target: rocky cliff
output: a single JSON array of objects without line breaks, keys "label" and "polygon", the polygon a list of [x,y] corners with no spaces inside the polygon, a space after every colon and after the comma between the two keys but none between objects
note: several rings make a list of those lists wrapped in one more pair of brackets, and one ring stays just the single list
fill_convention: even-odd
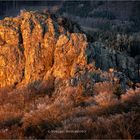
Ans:
[{"label": "rocky cliff", "polygon": [[72,75],[72,70],[75,65],[86,65],[86,56],[85,51],[88,45],[85,35],[71,32],[77,32],[79,31],[77,27],[71,23],[66,22],[63,18],[57,18],[54,16],[47,13],[31,12],[22,12],[20,16],[15,18],[6,18],[0,22],[0,45],[1,43],[0,52],[0,66],[1,64],[0,73],[1,73],[0,78],[0,87],[13,86],[23,82],[27,84],[34,83],[39,83],[45,80],[45,76],[48,71],[52,71],[51,74],[56,77],[60,77],[62,78],[67,77]]},{"label": "rocky cliff", "polygon": [[[6,18],[0,21],[0,87],[5,87],[10,86],[15,87],[21,85],[30,85],[38,89],[48,86],[45,84],[52,80],[54,84],[56,79],[70,80],[74,78],[75,79],[77,74],[81,78],[84,72],[86,75],[92,68],[93,75],[97,75],[101,76],[103,72],[95,68],[102,68],[100,69],[107,71],[111,68],[114,70],[112,72],[115,78],[114,72],[121,71],[122,79],[133,79],[137,79],[138,75],[136,64],[133,58],[124,55],[114,50],[110,50],[101,46],[97,44],[91,44],[87,39],[86,35],[81,31],[79,26],[73,22],[68,20],[65,18],[57,17],[54,15],[50,14],[46,11],[42,12],[32,12],[22,11],[18,17],[12,18]],[[101,78],[94,78],[89,76],[91,81],[99,82]],[[120,79],[118,75],[117,78]],[[111,80],[111,78],[108,79]]]},{"label": "rocky cliff", "polygon": [[94,48],[93,46],[94,57],[93,57],[96,63],[96,66],[101,69],[106,71],[110,68],[112,68],[122,72],[128,77],[132,80],[134,81],[139,79],[138,64],[139,63],[137,63],[135,58],[130,56],[127,54],[120,51],[115,50],[111,48],[106,47],[101,43],[97,42],[99,43],[95,43],[93,44]]}]

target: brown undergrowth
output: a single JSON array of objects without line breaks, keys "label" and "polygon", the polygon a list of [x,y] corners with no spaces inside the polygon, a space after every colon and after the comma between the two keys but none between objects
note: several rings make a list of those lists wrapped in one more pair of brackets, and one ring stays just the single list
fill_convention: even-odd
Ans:
[{"label": "brown undergrowth", "polygon": [[[1,90],[0,95],[0,138],[63,138],[91,138],[95,139],[100,138],[119,138],[132,139],[140,137],[140,129],[139,125],[140,121],[140,106],[139,102],[140,98],[140,89],[133,90],[131,89],[125,93],[121,95],[120,99],[117,98],[115,88],[108,83],[100,83],[95,85],[94,90],[94,95],[85,95],[81,86],[71,87],[66,87],[60,92],[53,94],[49,97],[46,93],[32,92],[35,90],[23,89],[18,90],[14,89],[5,89]],[[104,86],[104,90],[101,89],[102,86]]]}]

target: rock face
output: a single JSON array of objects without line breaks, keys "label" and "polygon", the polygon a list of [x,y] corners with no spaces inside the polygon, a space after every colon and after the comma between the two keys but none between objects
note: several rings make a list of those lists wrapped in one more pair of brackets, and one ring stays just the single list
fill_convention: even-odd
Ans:
[{"label": "rock face", "polygon": [[[0,22],[0,87],[14,86],[20,83],[30,84],[35,83],[39,83],[46,79],[47,72],[51,71],[50,73],[55,77],[65,78],[72,75],[74,65],[85,65],[87,61],[86,60],[86,55],[85,51],[88,45],[87,43],[86,36],[82,34],[78,33],[71,33],[75,30],[80,32],[76,26],[70,22],[64,22],[62,18],[58,18],[48,13],[30,12],[22,12],[20,16],[15,18],[6,18]],[[71,29],[70,31],[67,29]]]},{"label": "rock face", "polygon": [[57,77],[61,77],[59,78],[74,76],[74,74],[73,69],[78,65],[83,65],[83,66],[87,64],[86,51],[88,45],[86,39],[86,37],[82,34],[78,34],[74,33],[69,36],[63,35],[60,36],[57,42],[56,47],[54,54],[54,75]]},{"label": "rock face", "polygon": [[0,38],[1,42],[0,49],[0,87],[3,87],[9,85],[13,85],[21,81],[23,77],[24,64],[25,60],[24,61],[24,56],[20,40],[19,25],[18,18],[16,19],[6,19],[2,21],[0,21]]},{"label": "rock face", "polygon": [[128,77],[132,80],[137,80],[139,76],[138,75],[138,68],[137,63],[134,57],[131,57],[126,54],[122,52],[116,51],[110,48],[106,47],[101,44],[97,43],[96,42],[93,46],[94,57],[93,58],[95,61],[97,67],[102,69],[103,70],[107,71],[110,68],[112,68],[122,72]]},{"label": "rock face", "polygon": [[[19,85],[26,85],[35,87],[37,89],[47,89],[43,87],[51,86],[61,79],[67,84],[73,86],[77,85],[79,83],[83,85],[83,87],[92,88],[94,83],[98,82],[109,81],[113,81],[114,78],[119,79],[124,79],[120,81],[121,84],[121,81],[124,88],[129,78],[133,80],[138,78],[137,66],[134,58],[128,56],[111,49],[105,47],[99,44],[93,44],[89,43],[87,39],[85,34],[83,34],[78,25],[64,18],[57,17],[46,12],[31,12],[23,11],[18,17],[14,18],[6,18],[0,21],[0,88],[10,86],[15,87]],[[100,69],[107,71],[111,68],[115,69],[115,71],[111,70],[111,73],[102,71],[95,68],[102,68]],[[117,73],[117,71],[121,71],[123,73]]]}]

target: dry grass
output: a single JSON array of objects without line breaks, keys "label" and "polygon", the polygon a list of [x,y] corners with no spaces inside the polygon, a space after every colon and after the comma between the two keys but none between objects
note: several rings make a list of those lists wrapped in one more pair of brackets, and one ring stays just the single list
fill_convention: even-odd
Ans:
[{"label": "dry grass", "polygon": [[63,90],[56,92],[51,97],[47,95],[40,93],[34,92],[34,90],[24,89],[16,90],[10,89],[4,90],[0,92],[0,131],[0,138],[6,139],[15,138],[66,138],[81,138],[79,139],[88,138],[98,139],[101,138],[120,138],[131,139],[140,137],[139,129],[140,117],[140,106],[139,102],[140,98],[139,89],[134,90],[130,89],[118,99],[115,93],[116,91],[114,86],[109,83],[106,82],[102,83],[95,84],[93,94],[86,96],[85,91],[81,86],[73,87],[63,87]]}]

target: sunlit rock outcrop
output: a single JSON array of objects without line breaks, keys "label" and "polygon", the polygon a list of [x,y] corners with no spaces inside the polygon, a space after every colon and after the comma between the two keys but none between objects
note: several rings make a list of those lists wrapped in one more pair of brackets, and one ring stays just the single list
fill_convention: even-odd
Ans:
[{"label": "sunlit rock outcrop", "polygon": [[[114,82],[112,79],[117,79],[122,86],[121,88],[125,89],[127,87],[131,85],[128,84],[129,79],[137,79],[138,75],[138,70],[134,58],[127,56],[112,49],[105,48],[105,47],[95,43],[91,44],[85,35],[77,24],[65,18],[55,16],[45,11],[43,12],[32,12],[22,11],[18,17],[12,18],[6,18],[0,21],[0,87],[5,87],[10,86],[14,87],[24,85],[27,87],[34,87],[38,90],[50,90],[46,88],[50,86],[52,90],[53,89],[57,80],[60,81],[60,79],[66,82],[65,85],[70,85],[74,86],[79,84],[83,86],[86,92],[87,88],[88,87],[92,88],[93,84],[97,82],[109,81]],[[112,69],[111,75],[109,72],[108,69]],[[101,70],[106,70],[106,75],[105,73]],[[119,70],[122,73],[118,73]],[[101,76],[104,75],[104,78]]]},{"label": "sunlit rock outcrop", "polygon": [[73,67],[76,65],[83,65],[87,64],[85,51],[88,45],[85,34],[75,33],[70,32],[77,32],[79,29],[73,24],[69,20],[69,22],[62,18],[58,18],[48,13],[34,12],[25,12],[27,11],[21,13],[19,17],[13,18],[6,18],[0,22],[0,82],[0,87],[10,86],[14,86],[20,83],[31,84],[35,83],[40,84],[44,79],[46,80],[45,76],[48,71],[52,71],[52,76],[63,78],[72,76]]}]

